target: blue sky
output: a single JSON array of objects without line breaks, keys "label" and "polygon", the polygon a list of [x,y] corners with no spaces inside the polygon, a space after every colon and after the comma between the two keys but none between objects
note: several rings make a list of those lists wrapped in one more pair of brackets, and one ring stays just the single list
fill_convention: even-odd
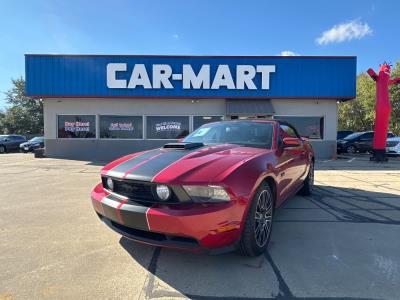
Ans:
[{"label": "blue sky", "polygon": [[[369,67],[376,67],[385,60],[395,62],[400,60],[400,44],[398,24],[400,1],[276,1],[192,0],[124,1],[120,0],[108,1],[47,0],[39,1],[2,0],[0,6],[0,92],[6,91],[11,87],[10,79],[24,76],[24,53],[110,54],[174,54],[209,55],[277,55],[284,54],[315,55],[356,55],[358,59],[358,72],[364,71]],[[4,107],[4,94],[0,93],[0,106]]]}]

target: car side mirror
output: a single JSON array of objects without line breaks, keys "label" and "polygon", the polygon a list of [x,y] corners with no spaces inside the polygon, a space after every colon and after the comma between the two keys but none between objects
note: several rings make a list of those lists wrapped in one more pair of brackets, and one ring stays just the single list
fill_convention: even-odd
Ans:
[{"label": "car side mirror", "polygon": [[299,138],[287,137],[283,139],[283,148],[294,147],[300,146],[301,144],[301,140]]},{"label": "car side mirror", "polygon": [[10,140],[7,138],[4,139],[5,143],[6,142]]}]

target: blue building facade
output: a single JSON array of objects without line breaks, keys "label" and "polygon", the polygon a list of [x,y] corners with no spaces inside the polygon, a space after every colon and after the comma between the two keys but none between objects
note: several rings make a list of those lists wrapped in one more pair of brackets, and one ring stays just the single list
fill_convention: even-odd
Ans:
[{"label": "blue building facade", "polygon": [[[354,98],[355,94],[356,62],[356,57],[209,57],[197,56],[191,57],[175,56],[80,56],[26,55],[26,92],[28,96],[49,97],[149,97],[210,98],[219,97],[230,98],[235,97],[268,98],[332,98],[345,99]],[[198,75],[202,68],[207,86],[184,88],[185,74],[191,73]],[[172,84],[168,88],[162,84],[156,87],[155,76],[155,69],[161,66],[166,70],[172,70],[167,80]],[[125,82],[121,87],[113,88],[107,85],[107,69],[109,65],[121,67],[114,72],[117,81]],[[148,86],[139,83],[134,87],[128,87],[133,72],[139,64],[143,71],[134,77],[148,76]],[[254,84],[253,89],[244,84],[238,88],[238,73],[244,74],[246,70],[255,70],[251,80]],[[212,87],[217,75],[218,79],[224,76],[233,78]],[[263,74],[265,80],[269,81],[268,88],[262,86]],[[218,70],[225,73],[218,77]],[[237,70],[242,67],[246,66],[244,71]],[[262,73],[262,67],[268,68]]]},{"label": "blue building facade", "polygon": [[[107,160],[122,154],[157,146],[186,134],[205,122],[223,119],[252,118],[279,118],[288,120],[296,125],[299,130],[312,139],[321,157],[333,155],[337,122],[336,103],[354,98],[356,94],[356,57],[318,57],[296,56],[292,57],[272,56],[167,56],[145,55],[53,55],[29,54],[25,56],[26,70],[26,92],[28,96],[45,99],[45,134],[47,154],[51,156],[73,157],[94,157]],[[159,133],[156,128],[176,128]],[[175,124],[164,127],[159,124]]]}]

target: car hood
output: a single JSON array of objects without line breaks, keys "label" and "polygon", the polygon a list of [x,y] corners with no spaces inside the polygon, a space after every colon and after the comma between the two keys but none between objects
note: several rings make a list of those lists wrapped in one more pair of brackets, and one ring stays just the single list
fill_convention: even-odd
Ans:
[{"label": "car hood", "polygon": [[194,184],[207,184],[215,181],[216,178],[222,179],[248,160],[265,153],[271,152],[271,150],[259,148],[246,147],[230,144],[220,144],[222,145],[206,146],[194,149],[168,149],[160,148],[127,156],[109,164],[102,169],[102,175],[125,179],[166,183],[175,184],[189,183]]},{"label": "car hood", "polygon": [[336,141],[338,142],[336,143],[343,144],[350,142],[347,140],[340,139]]}]

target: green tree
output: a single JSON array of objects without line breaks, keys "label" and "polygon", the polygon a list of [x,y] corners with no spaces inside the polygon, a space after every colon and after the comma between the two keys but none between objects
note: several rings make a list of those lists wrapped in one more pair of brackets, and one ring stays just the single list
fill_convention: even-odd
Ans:
[{"label": "green tree", "polygon": [[4,111],[0,110],[0,134],[4,132],[5,131],[4,126],[4,121],[5,115]]},{"label": "green tree", "polygon": [[373,129],[374,119],[375,90],[375,82],[365,73],[357,75],[357,86],[356,99],[345,102],[339,104],[338,111],[338,129],[343,130],[364,131]]},{"label": "green tree", "polygon": [[[395,84],[397,85],[392,85],[390,88],[390,94],[392,109],[391,117],[390,126],[391,131],[397,135],[400,135],[400,84]],[[400,62],[397,62],[391,73],[393,78],[396,77],[400,77]]]},{"label": "green tree", "polygon": [[25,82],[23,78],[13,79],[12,80],[13,87],[5,93],[5,99],[10,106],[5,111],[3,115],[0,114],[0,129],[3,133],[30,134],[43,133],[43,103],[41,99],[35,99],[25,96]]}]

